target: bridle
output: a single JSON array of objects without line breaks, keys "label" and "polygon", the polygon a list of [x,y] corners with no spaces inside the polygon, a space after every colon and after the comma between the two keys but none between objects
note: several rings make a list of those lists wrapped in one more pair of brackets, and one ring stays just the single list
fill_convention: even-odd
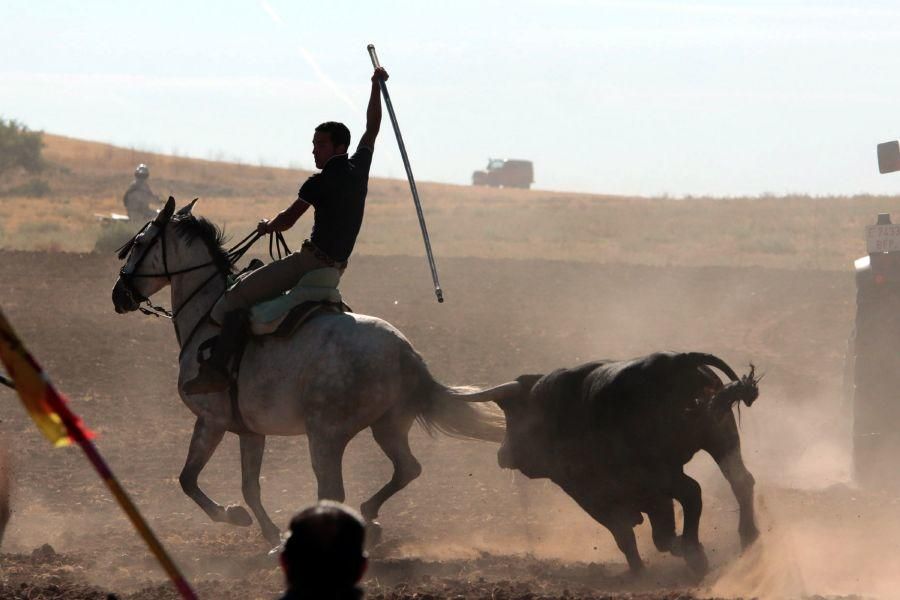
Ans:
[{"label": "bridle", "polygon": [[[125,260],[134,248],[137,238],[152,226],[156,226],[158,230],[152,239],[145,246],[142,253],[129,270],[127,262],[120,270],[119,276],[128,299],[132,301],[143,314],[172,319],[175,326],[176,337],[180,345],[185,348],[201,325],[208,320],[212,307],[199,320],[182,345],[176,318],[181,311],[212,281],[219,275],[226,284],[234,266],[263,234],[253,231],[226,252],[227,267],[223,268],[221,261],[212,260],[174,271],[169,270],[167,256],[166,229],[173,215],[164,216],[162,212],[156,219],[147,223],[127,242],[117,250],[118,258]],[[135,287],[134,279],[164,277],[171,283],[172,277],[202,269],[213,265],[217,269],[192,291],[181,304],[170,311],[163,307],[154,304]],[[162,244],[163,272],[139,273],[138,269],[150,251],[158,241]],[[279,259],[291,253],[281,232],[270,234],[269,247],[269,255],[275,260],[272,246],[274,240]]]},{"label": "bridle", "polygon": [[[225,280],[230,272],[219,268],[215,260],[211,260],[197,265],[173,271],[169,271],[167,257],[166,231],[169,218],[164,222],[150,221],[130,240],[118,250],[119,258],[126,258],[133,248],[138,237],[155,224],[158,230],[151,241],[145,246],[142,253],[129,270],[127,264],[120,269],[119,276],[125,291],[131,301],[138,306],[138,310],[145,314],[169,318],[174,320],[184,307],[211,281],[219,274]],[[202,283],[184,300],[180,306],[170,311],[161,306],[155,305],[145,296],[138,291],[134,284],[134,280],[138,278],[151,278],[164,277],[171,282],[172,277],[201,269],[210,266],[217,266],[216,271]],[[163,272],[143,273],[136,272],[157,241],[161,243],[162,250]],[[230,259],[229,253],[229,265],[235,264]]]}]

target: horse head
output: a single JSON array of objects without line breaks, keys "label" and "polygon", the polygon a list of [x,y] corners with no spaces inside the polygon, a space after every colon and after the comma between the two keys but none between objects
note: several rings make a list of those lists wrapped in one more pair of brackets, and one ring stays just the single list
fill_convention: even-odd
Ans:
[{"label": "horse head", "polygon": [[183,253],[175,235],[167,234],[175,221],[191,216],[191,211],[197,199],[175,212],[175,198],[170,196],[164,207],[153,220],[144,225],[139,232],[118,250],[119,258],[126,261],[120,271],[112,292],[112,300],[117,313],[131,312],[138,309],[140,304],[170,283],[172,275],[183,270]]}]

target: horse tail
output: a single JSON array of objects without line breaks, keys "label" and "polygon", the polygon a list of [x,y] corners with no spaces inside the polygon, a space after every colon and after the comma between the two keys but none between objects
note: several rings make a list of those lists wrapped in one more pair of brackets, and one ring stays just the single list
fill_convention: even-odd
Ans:
[{"label": "horse tail", "polygon": [[477,406],[473,403],[489,402],[503,386],[483,390],[473,387],[448,387],[434,381],[425,403],[417,417],[418,421],[429,434],[433,435],[435,430],[452,437],[495,442],[501,442],[505,434],[505,418],[500,411],[495,408],[486,406]]}]

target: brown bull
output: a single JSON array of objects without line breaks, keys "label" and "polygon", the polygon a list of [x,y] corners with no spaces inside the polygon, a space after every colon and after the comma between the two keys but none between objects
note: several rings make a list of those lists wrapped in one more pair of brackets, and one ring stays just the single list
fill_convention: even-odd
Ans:
[{"label": "brown bull", "polygon": [[[519,470],[529,478],[548,478],[555,482],[591,516],[610,530],[634,573],[643,569],[633,530],[648,515],[656,548],[684,556],[689,566],[700,575],[709,567],[698,533],[702,505],[700,484],[683,472],[683,467],[699,449],[713,456],[733,490],[740,507],[739,535],[745,547],[759,536],[754,519],[753,496],[754,479],[742,462],[739,434],[731,407],[743,400],[748,407],[758,394],[753,370],[741,380],[725,362],[713,355],[696,353],[657,353],[627,361],[599,361],[542,375],[523,375],[507,388],[498,404],[506,415],[507,431],[498,455],[500,467]],[[673,498],[683,506],[684,518],[682,536],[676,536]],[[709,367],[725,372],[731,382],[725,386]]]}]

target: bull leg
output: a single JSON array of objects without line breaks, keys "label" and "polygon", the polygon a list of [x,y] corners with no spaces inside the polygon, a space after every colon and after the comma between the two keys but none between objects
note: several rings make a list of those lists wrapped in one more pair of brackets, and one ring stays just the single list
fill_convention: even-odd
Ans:
[{"label": "bull leg", "polygon": [[630,511],[624,508],[610,507],[609,503],[604,501],[597,501],[592,493],[583,493],[583,488],[579,485],[575,486],[561,485],[577,504],[594,519],[610,531],[619,549],[625,556],[632,574],[636,575],[641,573],[645,567],[638,551],[633,527],[643,521],[641,514],[636,510]]},{"label": "bull leg", "polygon": [[739,526],[738,530],[743,548],[748,548],[760,535],[755,522],[754,505],[754,490],[755,480],[744,464],[739,448],[721,455],[712,454],[725,478],[729,483],[739,506]]},{"label": "bull leg", "polygon": [[198,418],[195,425],[186,462],[179,477],[179,481],[184,492],[197,503],[214,522],[224,522],[235,525],[248,526],[252,524],[252,520],[249,514],[243,507],[235,505],[224,507],[210,499],[198,486],[199,474],[206,465],[225,434],[225,429],[209,425],[203,418]]},{"label": "bull leg", "polygon": [[644,571],[645,567],[638,551],[633,525],[626,519],[615,517],[599,521],[609,529],[613,536],[619,549],[625,556],[632,574],[638,574]]},{"label": "bull leg", "polygon": [[661,552],[670,552],[676,553],[679,549],[672,544],[676,538],[676,528],[673,502],[671,498],[667,496],[659,496],[650,500],[646,511],[649,518],[652,530],[652,538],[655,546]]},{"label": "bull leg", "polygon": [[320,434],[312,431],[308,433],[309,441],[309,449],[313,471],[317,479],[318,487],[318,496],[319,500],[326,499],[341,502],[345,501],[345,492],[342,473],[342,460],[344,451],[349,440],[337,437],[332,437],[327,434]]},{"label": "bull leg", "polygon": [[573,499],[593,518],[610,531],[619,549],[625,556],[632,574],[637,575],[644,571],[645,566],[638,551],[634,530],[635,524],[643,521],[639,512],[635,521],[635,515],[622,510],[594,507],[592,502],[579,495],[572,495]]},{"label": "bull leg", "polygon": [[682,472],[675,477],[672,484],[672,496],[683,506],[684,520],[681,543],[685,559],[691,569],[696,573],[701,575],[706,573],[708,569],[708,561],[703,548],[699,540],[699,523],[702,510],[702,497],[700,485],[693,479]]},{"label": "bull leg", "polygon": [[739,534],[743,548],[749,547],[760,535],[755,522],[754,505],[754,490],[755,480],[742,461],[739,432],[733,415],[729,414],[711,428],[708,442],[704,445],[704,449],[713,457],[730,486],[739,506]]},{"label": "bull leg", "polygon": [[413,418],[395,418],[391,415],[387,415],[371,426],[374,439],[392,463],[394,470],[391,480],[361,505],[361,513],[367,522],[374,522],[378,516],[381,506],[392,496],[404,488],[421,474],[422,467],[412,453],[408,440],[408,434]]},{"label": "bull leg", "polygon": [[266,436],[252,433],[245,433],[239,435],[242,473],[242,490],[245,501],[257,519],[264,537],[268,543],[274,546],[280,543],[280,530],[272,521],[261,503],[261,492],[259,480],[265,445]]}]

